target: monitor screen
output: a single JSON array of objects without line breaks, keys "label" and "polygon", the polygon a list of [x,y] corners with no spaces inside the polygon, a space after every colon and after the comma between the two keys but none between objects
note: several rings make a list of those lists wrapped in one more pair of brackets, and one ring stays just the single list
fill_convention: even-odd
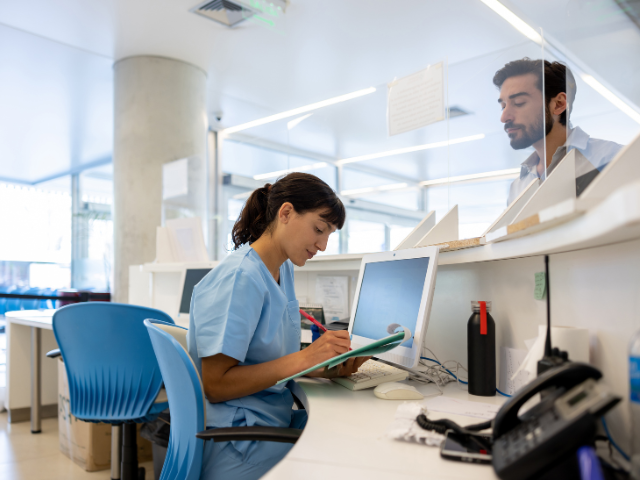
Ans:
[{"label": "monitor screen", "polygon": [[187,269],[186,272],[184,286],[181,299],[179,313],[182,314],[188,314],[190,311],[190,303],[194,287],[198,283],[212,270],[208,268],[203,269]]},{"label": "monitor screen", "polygon": [[[388,336],[387,328],[389,324],[395,323],[405,326],[414,334],[420,308],[430,257],[421,257],[409,259],[375,262],[366,264],[363,276],[352,330],[352,334],[369,339],[375,340]],[[403,347],[412,348],[413,344],[413,338],[401,344]]]}]

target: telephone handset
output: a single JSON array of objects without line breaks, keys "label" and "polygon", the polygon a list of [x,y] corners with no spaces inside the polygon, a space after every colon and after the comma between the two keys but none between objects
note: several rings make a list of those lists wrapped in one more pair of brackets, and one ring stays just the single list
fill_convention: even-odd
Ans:
[{"label": "telephone handset", "polygon": [[[530,478],[539,478],[546,472],[550,472],[577,451],[579,447],[592,442],[596,429],[596,420],[619,402],[620,398],[613,395],[597,382],[602,376],[599,370],[587,364],[574,362],[567,362],[540,375],[506,402],[495,417],[493,428],[493,466],[499,478],[506,480],[524,480]],[[519,417],[519,409],[531,398],[538,393],[544,393],[541,402]],[[561,473],[557,478],[563,478]]]}]

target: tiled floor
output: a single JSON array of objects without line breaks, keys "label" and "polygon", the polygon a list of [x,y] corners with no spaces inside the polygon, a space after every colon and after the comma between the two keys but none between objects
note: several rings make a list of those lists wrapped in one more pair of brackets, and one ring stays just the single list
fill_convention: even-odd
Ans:
[{"label": "tiled floor", "polygon": [[[24,422],[13,424],[7,424],[7,412],[0,413],[0,480],[106,480],[110,478],[110,471],[86,472],[61,453],[58,448],[58,419],[47,419],[42,421],[42,434],[30,434],[30,422]],[[141,463],[146,469],[146,480],[154,480],[152,462]]]}]

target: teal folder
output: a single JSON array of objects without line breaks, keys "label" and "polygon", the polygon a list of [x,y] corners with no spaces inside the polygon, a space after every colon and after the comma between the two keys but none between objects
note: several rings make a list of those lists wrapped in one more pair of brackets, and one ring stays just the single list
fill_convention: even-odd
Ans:
[{"label": "teal folder", "polygon": [[405,333],[402,331],[376,341],[370,344],[337,356],[327,360],[299,373],[277,382],[276,385],[287,382],[293,379],[307,374],[315,370],[326,367],[330,369],[342,363],[348,359],[354,357],[362,357],[378,355],[386,352],[400,345],[403,341]]}]

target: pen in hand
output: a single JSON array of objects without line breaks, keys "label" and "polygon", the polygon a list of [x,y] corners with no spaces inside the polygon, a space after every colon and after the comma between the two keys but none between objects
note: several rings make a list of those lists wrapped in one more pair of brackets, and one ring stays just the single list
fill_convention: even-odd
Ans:
[{"label": "pen in hand", "polygon": [[326,333],[327,329],[327,328],[306,312],[304,310],[300,309],[300,313],[308,320],[314,324],[321,330]]},{"label": "pen in hand", "polygon": [[[306,312],[304,310],[300,309],[300,313],[308,320],[318,327],[321,331],[326,332],[327,332],[327,328]],[[352,348],[349,348],[349,351],[352,351]]]}]

